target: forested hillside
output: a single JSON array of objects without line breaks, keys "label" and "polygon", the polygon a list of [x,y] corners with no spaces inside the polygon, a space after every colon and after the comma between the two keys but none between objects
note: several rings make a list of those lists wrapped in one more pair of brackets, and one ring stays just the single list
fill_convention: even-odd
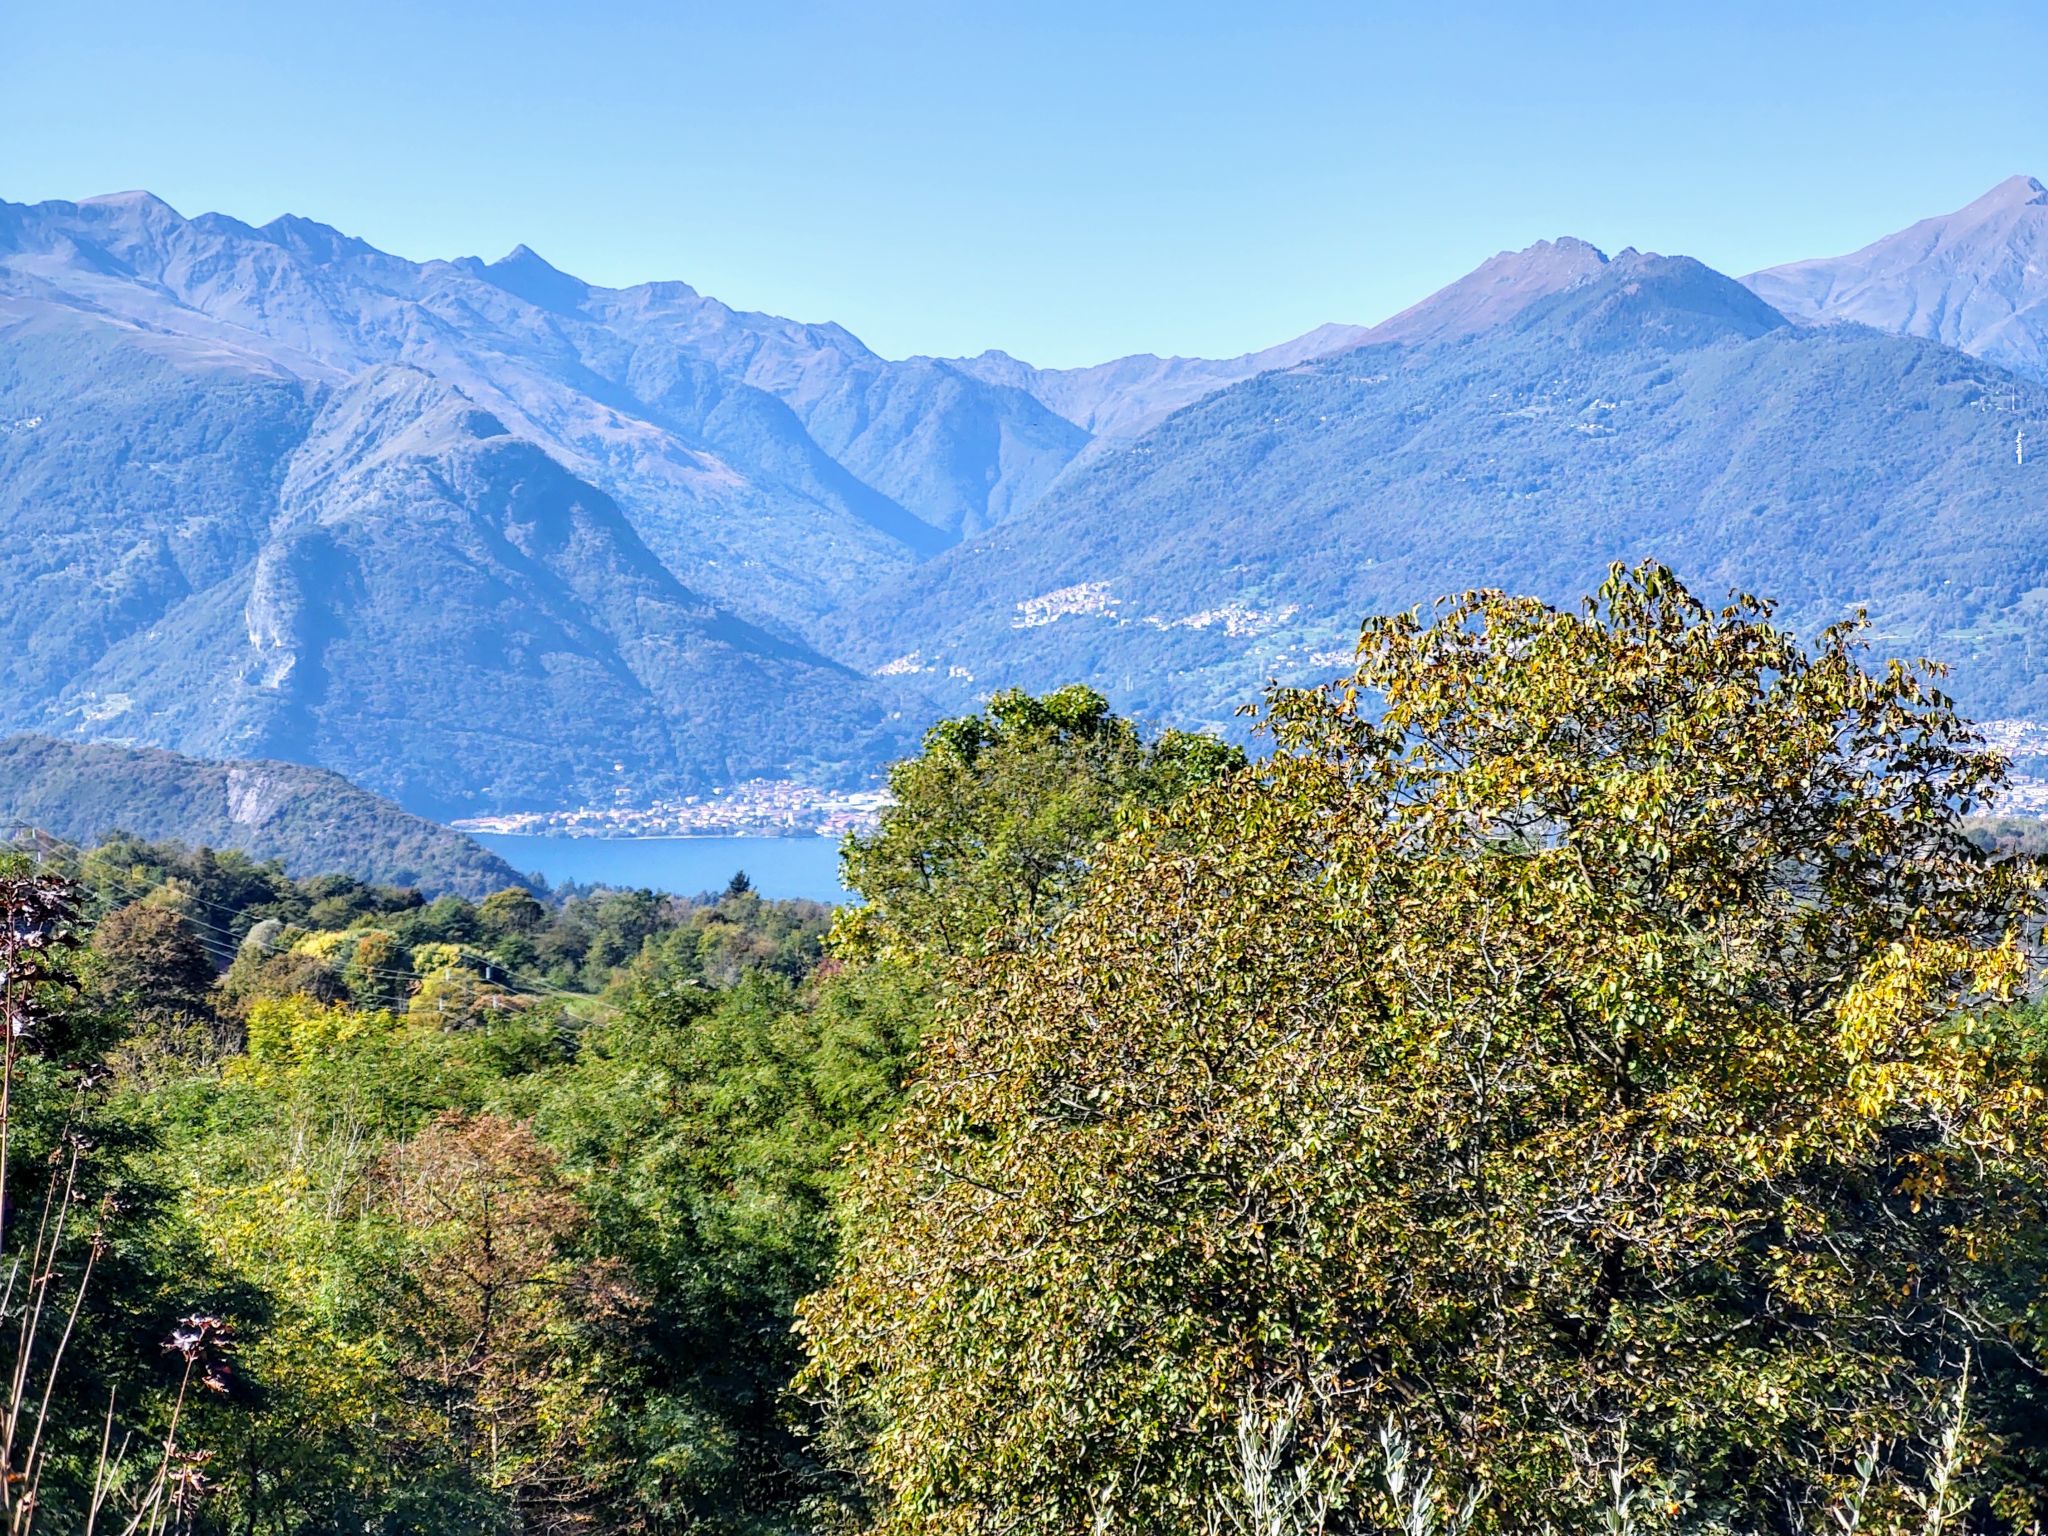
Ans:
[{"label": "forested hillside", "polygon": [[431,897],[446,894],[481,897],[525,879],[473,838],[420,818],[325,771],[282,762],[196,760],[161,751],[69,742],[25,734],[0,741],[0,817],[64,841],[92,846],[114,831],[238,852],[260,861],[276,860],[294,877],[340,874],[383,885],[415,887]]},{"label": "forested hillside", "polygon": [[2036,609],[2048,579],[2048,465],[2016,458],[2015,434],[2048,426],[2048,389],[1950,349],[1857,327],[1797,328],[1733,281],[1685,259],[1626,254],[1477,334],[1444,345],[1376,345],[1242,383],[1184,409],[1144,436],[1103,448],[1030,511],[878,592],[846,634],[872,663],[1045,686],[1082,677],[1146,716],[1220,726],[1264,677],[1311,678],[1350,649],[1358,614],[1407,606],[1463,586],[1497,584],[1560,601],[1596,582],[1609,560],[1665,557],[1703,593],[1769,587],[1796,628],[1809,634],[1865,605],[1887,645],[1953,663],[1955,691],[1988,717],[2048,713]]},{"label": "forested hillside", "polygon": [[1853,629],[1797,641],[1754,599],[1713,608],[1648,564],[1566,610],[1489,591],[1370,623],[1349,671],[1263,700],[1264,756],[1198,734],[1141,732],[1088,688],[999,693],[984,711],[939,723],[890,774],[896,804],[842,855],[860,907],[608,891],[550,904],[517,887],[470,902],[126,840],[0,868],[0,960],[9,1018],[7,1208],[54,1214],[5,1228],[31,1302],[16,1350],[6,1509],[37,1501],[54,1528],[98,1494],[125,1525],[227,1532],[1145,1533],[1971,1531],[2018,1536],[2046,1514],[2048,1032],[2035,1002],[2040,871],[1974,845],[1964,817],[1995,804],[2003,769],[1921,673],[1876,664]]}]

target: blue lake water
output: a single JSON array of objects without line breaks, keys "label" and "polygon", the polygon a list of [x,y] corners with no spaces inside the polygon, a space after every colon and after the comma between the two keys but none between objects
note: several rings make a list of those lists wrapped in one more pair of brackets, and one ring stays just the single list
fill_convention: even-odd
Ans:
[{"label": "blue lake water", "polygon": [[851,898],[838,881],[838,840],[827,837],[678,837],[608,838],[476,833],[476,839],[523,873],[537,873],[553,884],[570,881],[663,891],[686,895],[722,890],[737,871],[745,870],[755,889],[768,897],[801,897],[837,903]]}]

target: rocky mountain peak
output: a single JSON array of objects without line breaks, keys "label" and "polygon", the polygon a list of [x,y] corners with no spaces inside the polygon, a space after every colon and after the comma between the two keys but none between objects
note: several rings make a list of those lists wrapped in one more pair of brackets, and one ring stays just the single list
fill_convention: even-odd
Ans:
[{"label": "rocky mountain peak", "polygon": [[1463,277],[1370,330],[1370,342],[1393,341],[1411,345],[1461,339],[1510,322],[1539,300],[1567,289],[1600,271],[1609,262],[1606,255],[1587,241],[1567,236],[1495,255]]},{"label": "rocky mountain peak", "polygon": [[558,269],[522,242],[502,258],[472,270],[485,281],[541,309],[564,313],[576,311],[590,295],[590,287],[581,280]]},{"label": "rocky mountain peak", "polygon": [[2002,212],[2024,207],[2048,205],[2048,190],[2038,178],[2025,174],[2009,177],[1960,211],[1958,217],[1977,212],[1989,213]]}]

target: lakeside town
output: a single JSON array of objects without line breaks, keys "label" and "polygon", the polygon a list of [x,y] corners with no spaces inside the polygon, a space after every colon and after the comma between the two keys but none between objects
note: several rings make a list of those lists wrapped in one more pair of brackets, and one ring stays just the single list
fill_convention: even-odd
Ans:
[{"label": "lakeside town", "polygon": [[[501,813],[458,819],[450,824],[458,830],[473,833],[583,837],[824,836],[835,838],[871,829],[892,798],[886,788],[827,789],[793,780],[756,779],[702,794],[655,801],[645,805],[590,806],[558,810]],[[2048,816],[2048,725],[2026,719],[2000,719],[1979,724],[1986,746],[2006,757],[2013,769],[1997,809],[2007,815]]]},{"label": "lakeside town", "polygon": [[2007,759],[2011,773],[1996,806],[1999,812],[2007,815],[2037,817],[2048,815],[2048,724],[2028,719],[1995,719],[1978,723],[1977,729],[1986,747]]},{"label": "lakeside town", "polygon": [[756,779],[706,793],[633,806],[589,807],[552,811],[518,812],[466,818],[451,823],[458,830],[474,833],[597,837],[793,836],[812,835],[834,837],[870,829],[891,798],[886,789],[832,790],[789,780]]}]

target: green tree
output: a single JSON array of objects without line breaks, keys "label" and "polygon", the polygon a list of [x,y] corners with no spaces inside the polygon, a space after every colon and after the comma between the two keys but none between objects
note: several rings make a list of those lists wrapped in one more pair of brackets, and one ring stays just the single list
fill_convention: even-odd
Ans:
[{"label": "green tree", "polygon": [[[395,1533],[494,1529],[509,1519],[517,1478],[492,1484],[468,1436],[467,1399],[436,1377],[429,1344],[457,1326],[441,1311],[436,1266],[461,1260],[472,1200],[495,1195],[489,1152],[507,1151],[511,1196],[548,1177],[519,1163],[524,1137],[483,1138],[476,1171],[462,1163],[457,1132],[511,1081],[559,1063],[548,1028],[531,1019],[499,1016],[464,1031],[299,996],[250,1003],[246,1050],[216,1073],[158,1087],[149,1106],[165,1131],[164,1159],[180,1179],[182,1214],[217,1262],[262,1300],[241,1310],[240,1374],[250,1389],[247,1409],[207,1428],[217,1490],[205,1513],[218,1529],[280,1534],[311,1529],[371,1529]],[[410,1174],[439,1166],[450,1204],[440,1222],[418,1204],[424,1186]]]},{"label": "green tree", "polygon": [[787,1530],[826,1480],[785,1390],[798,1362],[791,1326],[797,1300],[825,1280],[836,1247],[831,1209],[845,1147],[873,1133],[898,1107],[924,1009],[919,978],[901,967],[836,968],[800,986],[765,968],[749,972],[722,995],[692,978],[648,967],[616,993],[621,1012],[587,1032],[579,1058],[536,1117],[592,1209],[602,1246],[627,1258],[646,1301],[648,1352],[635,1382],[634,1435],[640,1504],[656,1524],[723,1532]]},{"label": "green tree", "polygon": [[132,1037],[118,1054],[125,1069],[145,1075],[216,1062],[235,1045],[237,1031],[215,1017],[210,1000],[216,977],[213,955],[181,912],[139,901],[111,912],[94,927],[85,965],[86,997],[97,1009],[128,1020]]},{"label": "green tree", "polygon": [[[164,1367],[163,1339],[181,1313],[206,1309],[224,1299],[218,1275],[169,1214],[168,1190],[149,1165],[155,1127],[123,1096],[110,1093],[104,1055],[133,1023],[113,1002],[81,998],[76,964],[83,894],[70,881],[7,856],[0,863],[0,1170],[0,1333],[7,1342],[0,1417],[0,1507],[9,1529],[78,1528],[96,1483],[106,1488],[113,1509],[165,1517],[173,1473],[193,1465],[173,1457],[166,1435],[166,1402],[177,1390],[177,1371]],[[137,1448],[111,1475],[102,1457],[106,1434]],[[138,939],[127,959],[163,960],[158,943]]]},{"label": "green tree", "polygon": [[976,955],[1034,929],[1065,904],[1096,846],[1136,810],[1162,806],[1243,764],[1239,750],[1209,737],[1171,730],[1149,746],[1131,721],[1112,714],[1103,695],[1076,684],[1039,697],[1016,689],[997,693],[982,714],[943,721],[928,730],[921,754],[894,765],[888,779],[894,802],[871,835],[849,837],[842,853],[843,878],[866,905],[849,910],[838,932],[842,951],[953,958]]},{"label": "green tree", "polygon": [[1627,1486],[1632,1528],[1816,1529],[1847,1494],[1862,1447],[1882,1448],[1864,1526],[1891,1524],[1967,1352],[2025,1351],[2039,1274],[2005,1295],[1981,1284],[1985,1264],[2038,1252],[2043,1188],[2041,1084],[1987,1007],[2017,986],[2031,891],[1971,847],[1960,824],[2001,774],[1922,669],[1865,669],[1854,629],[1832,629],[1804,650],[1750,598],[1712,611],[1654,565],[1616,575],[1578,611],[1475,592],[1439,612],[1369,621],[1351,677],[1269,700],[1275,755],[1109,846],[1050,942],[975,966],[931,1032],[912,1105],[863,1160],[844,1210],[845,1251],[833,1285],[804,1305],[808,1390],[826,1402],[882,1532],[1199,1531],[1229,1503],[1239,1421],[1291,1423],[1278,1462],[1351,1530],[1383,1520],[1366,1450],[1391,1422],[1450,1488],[1476,1489],[1481,1530],[1590,1529]]},{"label": "green tree", "polygon": [[524,887],[512,887],[489,894],[479,905],[477,916],[480,927],[486,935],[495,938],[530,936],[545,924],[548,910]]}]

